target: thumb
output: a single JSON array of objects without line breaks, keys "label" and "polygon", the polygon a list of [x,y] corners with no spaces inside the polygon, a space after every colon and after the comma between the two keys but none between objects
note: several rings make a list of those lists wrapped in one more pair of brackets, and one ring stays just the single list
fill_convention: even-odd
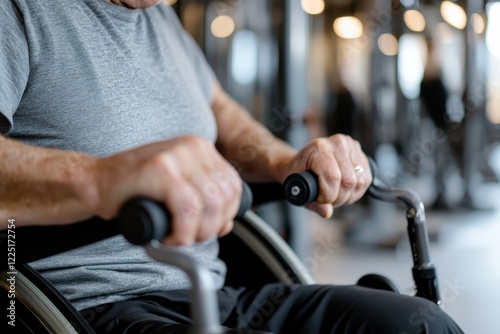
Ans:
[{"label": "thumb", "polygon": [[327,219],[331,217],[334,211],[334,208],[332,204],[320,204],[316,202],[314,202],[306,205],[307,208],[316,213],[320,216],[325,219]]}]

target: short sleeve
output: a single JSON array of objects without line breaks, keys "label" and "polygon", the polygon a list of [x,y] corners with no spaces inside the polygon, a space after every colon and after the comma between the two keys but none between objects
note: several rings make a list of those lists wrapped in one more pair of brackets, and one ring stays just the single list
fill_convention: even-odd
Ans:
[{"label": "short sleeve", "polygon": [[18,6],[14,0],[2,0],[0,3],[0,133],[5,134],[13,127],[13,116],[21,100],[22,96],[27,84],[29,73],[29,57],[28,44],[25,31],[22,14]]},{"label": "short sleeve", "polygon": [[206,97],[208,102],[212,102],[214,83],[217,81],[216,76],[211,67],[208,63],[200,47],[191,35],[185,31],[177,16],[171,6],[165,5],[168,9],[167,13],[169,20],[173,21],[176,29],[181,39],[181,41],[185,48],[187,54],[188,54],[197,74],[199,75],[199,82]]}]

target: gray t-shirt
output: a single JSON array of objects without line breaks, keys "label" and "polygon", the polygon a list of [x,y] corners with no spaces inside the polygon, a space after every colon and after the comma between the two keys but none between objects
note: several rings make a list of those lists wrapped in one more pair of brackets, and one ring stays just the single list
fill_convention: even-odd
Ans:
[{"label": "gray t-shirt", "polygon": [[[181,135],[194,134],[214,141],[216,137],[216,125],[210,106],[214,76],[196,44],[183,30],[173,10],[163,4],[143,10],[132,10],[99,0],[0,0],[0,132],[9,137],[29,144],[78,151],[101,157],[150,142]],[[128,299],[141,294],[190,287],[187,277],[176,269],[156,262],[147,256],[141,247],[132,246],[119,236],[42,260],[32,264],[79,309],[105,303]],[[222,286],[226,268],[217,257],[218,245],[216,240],[186,248],[210,269],[218,286]]]}]

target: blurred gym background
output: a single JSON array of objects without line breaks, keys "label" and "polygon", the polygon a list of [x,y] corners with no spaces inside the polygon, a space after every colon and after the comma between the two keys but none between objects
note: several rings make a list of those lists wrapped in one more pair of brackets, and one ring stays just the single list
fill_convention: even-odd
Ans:
[{"label": "blurred gym background", "polygon": [[[396,187],[411,188],[420,194],[426,206],[432,253],[438,272],[444,307],[468,333],[497,333],[500,323],[497,313],[500,300],[500,143],[500,2],[480,0],[443,1],[409,0],[164,0],[175,8],[184,26],[196,38],[224,88],[275,134],[299,149],[314,137],[343,133],[358,140],[366,153],[375,159],[386,182]],[[279,230],[303,260],[319,283],[352,284],[365,273],[376,272],[392,277],[405,293],[412,294],[411,254],[406,235],[404,210],[394,205],[385,204],[366,198],[354,205],[337,209],[332,219],[325,221],[302,209],[279,202],[257,210]]]}]

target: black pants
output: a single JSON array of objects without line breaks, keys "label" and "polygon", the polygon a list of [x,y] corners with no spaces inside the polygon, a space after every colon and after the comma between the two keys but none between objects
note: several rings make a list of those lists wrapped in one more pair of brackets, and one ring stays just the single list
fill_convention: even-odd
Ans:
[{"label": "black pants", "polygon": [[[394,293],[355,286],[333,286],[329,285],[291,286],[280,284],[270,284],[257,289],[233,288],[226,287],[218,292],[221,324],[227,328],[236,329],[235,333],[256,333],[260,331],[266,332],[292,334],[297,333],[311,334],[342,333],[379,333],[383,334],[432,333],[463,333],[457,324],[436,305],[422,298],[405,296]],[[178,290],[144,296],[126,301],[103,305],[80,311],[97,333],[187,333],[190,323],[188,290]]]}]

